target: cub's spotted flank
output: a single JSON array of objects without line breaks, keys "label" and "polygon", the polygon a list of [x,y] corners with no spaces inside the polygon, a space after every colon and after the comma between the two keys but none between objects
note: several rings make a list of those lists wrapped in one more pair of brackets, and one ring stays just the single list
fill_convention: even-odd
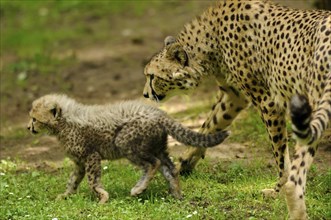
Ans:
[{"label": "cub's spotted flank", "polygon": [[[219,98],[201,129],[202,134],[222,130],[229,126],[238,113],[250,103],[256,107],[267,129],[272,145],[273,152],[279,172],[279,180],[274,189],[264,190],[265,195],[273,195],[285,185],[287,204],[291,219],[303,219],[307,218],[304,196],[306,184],[306,175],[317,149],[317,144],[324,130],[330,126],[331,110],[331,11],[299,10],[280,6],[269,1],[257,0],[222,0],[214,6],[208,9],[203,14],[187,24],[177,37],[166,37],[164,48],[152,58],[145,68],[146,82],[144,90],[144,97],[157,101],[165,100],[173,95],[183,93],[198,86],[203,77],[212,76],[216,78],[219,86]],[[205,152],[204,147],[190,150],[182,160],[181,167],[181,172],[190,172]],[[286,115],[290,109],[294,133],[297,138],[296,152],[291,162],[287,144]]]},{"label": "cub's spotted flank", "polygon": [[167,153],[167,138],[168,134],[184,144],[202,147],[212,147],[222,142],[228,135],[226,131],[208,135],[198,133],[190,130],[168,117],[166,113],[154,107],[134,101],[129,101],[111,105],[83,105],[64,95],[51,94],[42,97],[34,101],[30,113],[31,119],[27,128],[33,133],[37,133],[41,131],[45,131],[57,136],[65,151],[75,164],[75,169],[70,176],[65,193],[59,195],[59,199],[75,192],[86,173],[89,185],[92,190],[100,199],[100,203],[105,203],[110,197],[101,184],[101,160],[106,159],[111,160],[125,158],[143,169],[143,175],[136,185],[131,189],[131,196],[138,195],[144,191],[155,174],[159,170],[170,184],[170,191],[174,197],[181,198],[181,194],[177,172]]}]

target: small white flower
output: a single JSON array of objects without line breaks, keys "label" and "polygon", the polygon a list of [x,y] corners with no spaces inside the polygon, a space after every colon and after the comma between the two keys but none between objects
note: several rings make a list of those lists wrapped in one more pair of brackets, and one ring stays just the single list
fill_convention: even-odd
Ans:
[{"label": "small white flower", "polygon": [[4,176],[5,174],[6,173],[0,172],[0,176]]},{"label": "small white flower", "polygon": [[190,218],[194,215],[198,215],[196,214],[199,212],[195,211],[193,213],[186,216],[186,218]]},{"label": "small white flower", "polygon": [[14,193],[10,192],[9,191],[9,195],[14,195]]},{"label": "small white flower", "polygon": [[18,81],[22,81],[26,80],[27,76],[27,72],[24,71],[24,72],[19,73],[17,76]]},{"label": "small white flower", "polygon": [[108,166],[104,166],[103,169],[103,170],[107,170],[108,168]]},{"label": "small white flower", "polygon": [[56,218],[52,218],[52,220],[58,220],[58,218],[54,217]]}]

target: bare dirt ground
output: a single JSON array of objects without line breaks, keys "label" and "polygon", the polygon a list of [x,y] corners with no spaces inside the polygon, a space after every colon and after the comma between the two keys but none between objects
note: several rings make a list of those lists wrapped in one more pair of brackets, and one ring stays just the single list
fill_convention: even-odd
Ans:
[{"label": "bare dirt ground", "polygon": [[[101,42],[96,42],[92,45],[78,48],[74,46],[58,52],[54,54],[60,58],[71,56],[76,58],[75,64],[69,68],[62,71],[60,79],[52,76],[41,76],[37,73],[30,73],[28,89],[18,90],[14,93],[5,93],[0,96],[11,102],[1,103],[1,112],[0,159],[18,159],[36,167],[42,167],[46,164],[51,166],[60,164],[64,157],[63,151],[55,138],[45,135],[36,138],[24,131],[28,118],[28,112],[31,101],[40,96],[47,93],[61,91],[61,83],[64,82],[69,91],[69,95],[74,97],[86,103],[103,103],[126,99],[142,99],[142,91],[144,84],[143,66],[154,53],[161,49],[164,37],[168,35],[176,35],[183,25],[209,5],[212,1],[199,1],[188,9],[185,8],[185,1],[178,1],[174,11],[156,11],[152,9],[139,19],[124,15],[120,18],[112,19],[110,37],[116,36],[117,41]],[[207,156],[211,158],[232,159],[252,159],[256,154],[257,148],[251,149],[243,144],[225,143],[217,147],[209,150]],[[207,86],[200,89],[192,99],[175,98],[161,106],[165,109],[174,112],[183,111],[192,106],[191,103],[205,98],[212,100],[214,96],[214,86]],[[327,167],[331,167],[331,147],[328,143],[321,146],[317,159],[317,163],[328,163]],[[203,113],[199,119],[193,120],[179,119],[186,124],[197,129],[202,123],[207,113]],[[170,148],[173,155],[178,156],[182,154],[186,148],[171,140]],[[308,1],[277,1],[298,8],[309,8]],[[13,61],[16,57],[1,57],[4,63]],[[266,157],[273,164],[271,151]],[[0,80],[6,80],[4,74]],[[16,132],[19,128],[23,129]]]}]

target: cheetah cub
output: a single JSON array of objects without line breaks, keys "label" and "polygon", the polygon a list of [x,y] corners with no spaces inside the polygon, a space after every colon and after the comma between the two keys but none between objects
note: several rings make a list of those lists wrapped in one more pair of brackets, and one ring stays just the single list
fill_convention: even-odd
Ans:
[{"label": "cheetah cub", "polygon": [[105,203],[109,198],[109,194],[103,187],[101,183],[101,160],[105,159],[112,160],[122,158],[126,158],[134,164],[142,168],[143,174],[141,178],[131,190],[131,195],[136,196],[144,191],[158,169],[169,183],[171,194],[176,198],[181,198],[178,173],[167,152],[167,135],[170,135],[183,144],[201,147],[212,147],[222,142],[229,134],[225,131],[207,135],[195,132],[190,130],[167,116],[167,114],[157,108],[135,101],[127,101],[112,105],[86,105],[79,103],[65,95],[51,94],[42,97],[34,101],[30,113],[30,121],[27,128],[34,134],[44,130],[51,134],[55,135],[63,146],[66,153],[75,163],[75,168],[68,181],[66,191],[57,198],[63,198],[75,192],[86,173],[89,186],[98,197],[100,203]]}]

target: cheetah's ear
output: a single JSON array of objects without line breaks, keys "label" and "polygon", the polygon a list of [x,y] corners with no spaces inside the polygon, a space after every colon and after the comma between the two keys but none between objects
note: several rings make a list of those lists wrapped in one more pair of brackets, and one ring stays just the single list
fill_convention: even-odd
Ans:
[{"label": "cheetah's ear", "polygon": [[175,42],[176,41],[175,37],[171,36],[167,36],[164,41],[165,46],[167,46]]},{"label": "cheetah's ear", "polygon": [[180,44],[176,43],[170,46],[167,52],[169,58],[178,62],[183,66],[188,66],[188,56],[186,52]]},{"label": "cheetah's ear", "polygon": [[54,117],[56,119],[60,117],[61,115],[61,109],[56,103],[50,110],[50,111]]}]

